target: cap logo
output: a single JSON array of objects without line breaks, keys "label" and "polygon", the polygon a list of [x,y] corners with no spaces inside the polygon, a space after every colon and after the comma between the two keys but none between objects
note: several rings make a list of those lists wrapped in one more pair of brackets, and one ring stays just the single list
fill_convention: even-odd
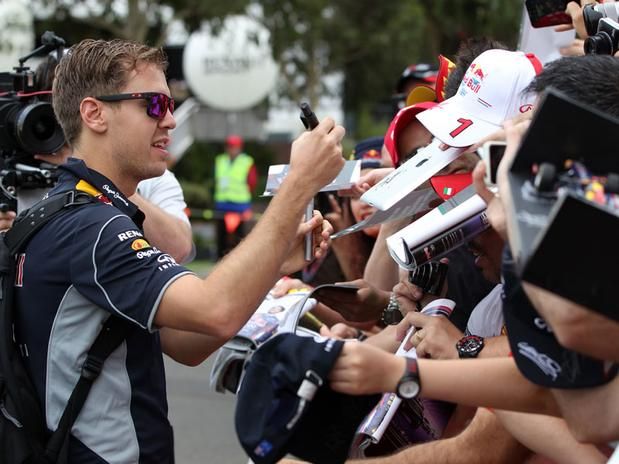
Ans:
[{"label": "cap logo", "polygon": [[520,113],[525,113],[533,110],[533,105],[531,104],[525,104],[521,106],[520,107],[519,109]]},{"label": "cap logo", "polygon": [[562,371],[561,366],[554,360],[545,354],[539,352],[532,346],[525,342],[519,342],[518,345],[519,353],[534,363],[541,370],[554,381]]},{"label": "cap logo", "polygon": [[487,75],[480,66],[475,63],[473,63],[469,68],[462,82],[462,86],[464,86],[470,89],[476,94],[478,93],[481,87],[481,84]]}]

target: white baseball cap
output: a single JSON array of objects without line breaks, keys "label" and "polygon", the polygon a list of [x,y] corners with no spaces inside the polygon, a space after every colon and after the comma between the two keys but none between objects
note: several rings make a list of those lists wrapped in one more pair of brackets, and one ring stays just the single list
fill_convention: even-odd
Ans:
[{"label": "white baseball cap", "polygon": [[455,147],[466,147],[474,144],[499,129],[504,121],[531,110],[536,97],[534,93],[524,91],[536,75],[542,71],[542,65],[535,55],[496,49],[484,52],[475,59],[468,69],[458,89],[457,94],[436,106],[417,115],[420,122],[437,138],[446,144]]}]

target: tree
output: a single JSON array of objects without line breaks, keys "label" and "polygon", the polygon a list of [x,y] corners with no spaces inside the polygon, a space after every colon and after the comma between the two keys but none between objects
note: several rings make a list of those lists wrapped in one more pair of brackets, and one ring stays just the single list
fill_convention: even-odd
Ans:
[{"label": "tree", "polygon": [[72,44],[86,36],[120,37],[159,45],[163,43],[168,25],[175,19],[183,21],[189,31],[196,30],[204,20],[220,25],[226,15],[247,12],[271,31],[271,41],[275,60],[279,65],[281,80],[279,95],[294,102],[306,99],[315,106],[320,96],[332,90],[325,87],[324,76],[338,71],[344,75],[342,96],[349,123],[358,119],[361,114],[370,115],[381,102],[387,107],[397,79],[407,64],[423,61],[434,63],[439,53],[449,56],[454,54],[460,41],[469,37],[487,35],[515,46],[522,7],[520,3],[495,0],[421,0],[378,2],[373,0],[217,0],[52,0],[37,0],[52,14],[38,29],[50,28],[59,32]]},{"label": "tree", "polygon": [[36,0],[41,6],[40,21],[61,32],[72,44],[85,37],[120,38],[142,42],[157,46],[162,45],[166,38],[168,26],[175,20],[181,20],[191,32],[199,27],[202,20],[219,21],[228,14],[242,13],[250,0],[205,1],[201,0],[127,0],[123,1],[113,0]]}]

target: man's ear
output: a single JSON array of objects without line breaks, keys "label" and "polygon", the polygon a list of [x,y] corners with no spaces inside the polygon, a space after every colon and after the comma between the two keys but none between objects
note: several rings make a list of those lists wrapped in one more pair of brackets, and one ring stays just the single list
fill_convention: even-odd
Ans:
[{"label": "man's ear", "polygon": [[91,97],[85,97],[80,104],[80,113],[83,123],[91,130],[99,134],[106,132],[108,126],[106,117],[106,113],[104,110],[103,103]]}]

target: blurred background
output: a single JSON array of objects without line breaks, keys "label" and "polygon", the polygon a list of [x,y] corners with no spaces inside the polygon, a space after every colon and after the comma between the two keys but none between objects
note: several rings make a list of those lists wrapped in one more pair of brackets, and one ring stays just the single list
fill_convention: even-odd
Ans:
[{"label": "blurred background", "polygon": [[[182,184],[194,233],[198,258],[188,266],[205,276],[217,260],[214,220],[214,158],[224,151],[224,141],[230,133],[242,136],[245,151],[254,158],[260,178],[253,199],[254,221],[259,218],[269,199],[261,198],[269,165],[287,163],[292,141],[304,130],[299,118],[299,102],[308,101],[319,117],[330,115],[347,128],[344,150],[348,155],[357,141],[372,136],[382,136],[397,108],[402,78],[409,66],[424,63],[437,68],[439,53],[452,59],[462,39],[489,36],[515,48],[522,16],[522,2],[503,0],[414,0],[378,2],[371,0],[6,0],[0,2],[0,72],[11,71],[21,57],[40,45],[40,36],[49,29],[65,40],[67,47],[85,38],[123,38],[163,47],[169,56],[168,80],[176,105],[170,168]],[[175,426],[177,462],[187,463],[213,462],[246,463],[246,457],[237,442],[233,427],[234,397],[209,391],[208,376],[212,359],[196,369],[186,369],[166,359],[171,422]],[[35,57],[26,63],[34,70],[38,64]]]},{"label": "blurred background", "polygon": [[[230,132],[241,135],[245,142],[245,151],[254,158],[260,175],[253,208],[257,218],[266,201],[260,198],[269,165],[287,162],[291,142],[303,129],[298,117],[298,102],[309,101],[319,118],[329,114],[348,129],[344,152],[349,153],[356,141],[371,136],[382,135],[394,113],[394,95],[399,78],[409,64],[426,63],[436,67],[439,53],[452,58],[461,40],[471,37],[490,36],[512,46],[516,46],[522,12],[522,3],[504,0],[419,0],[379,2],[368,0],[208,0],[3,0],[0,4],[0,71],[10,71],[18,59],[38,45],[42,33],[49,29],[66,40],[67,47],[84,38],[124,38],[164,47],[169,57],[169,84],[177,103],[172,170],[181,181],[194,228],[199,260],[214,258],[214,240],[212,228],[214,157],[223,151],[223,141]],[[35,69],[36,58],[26,64]]]}]

